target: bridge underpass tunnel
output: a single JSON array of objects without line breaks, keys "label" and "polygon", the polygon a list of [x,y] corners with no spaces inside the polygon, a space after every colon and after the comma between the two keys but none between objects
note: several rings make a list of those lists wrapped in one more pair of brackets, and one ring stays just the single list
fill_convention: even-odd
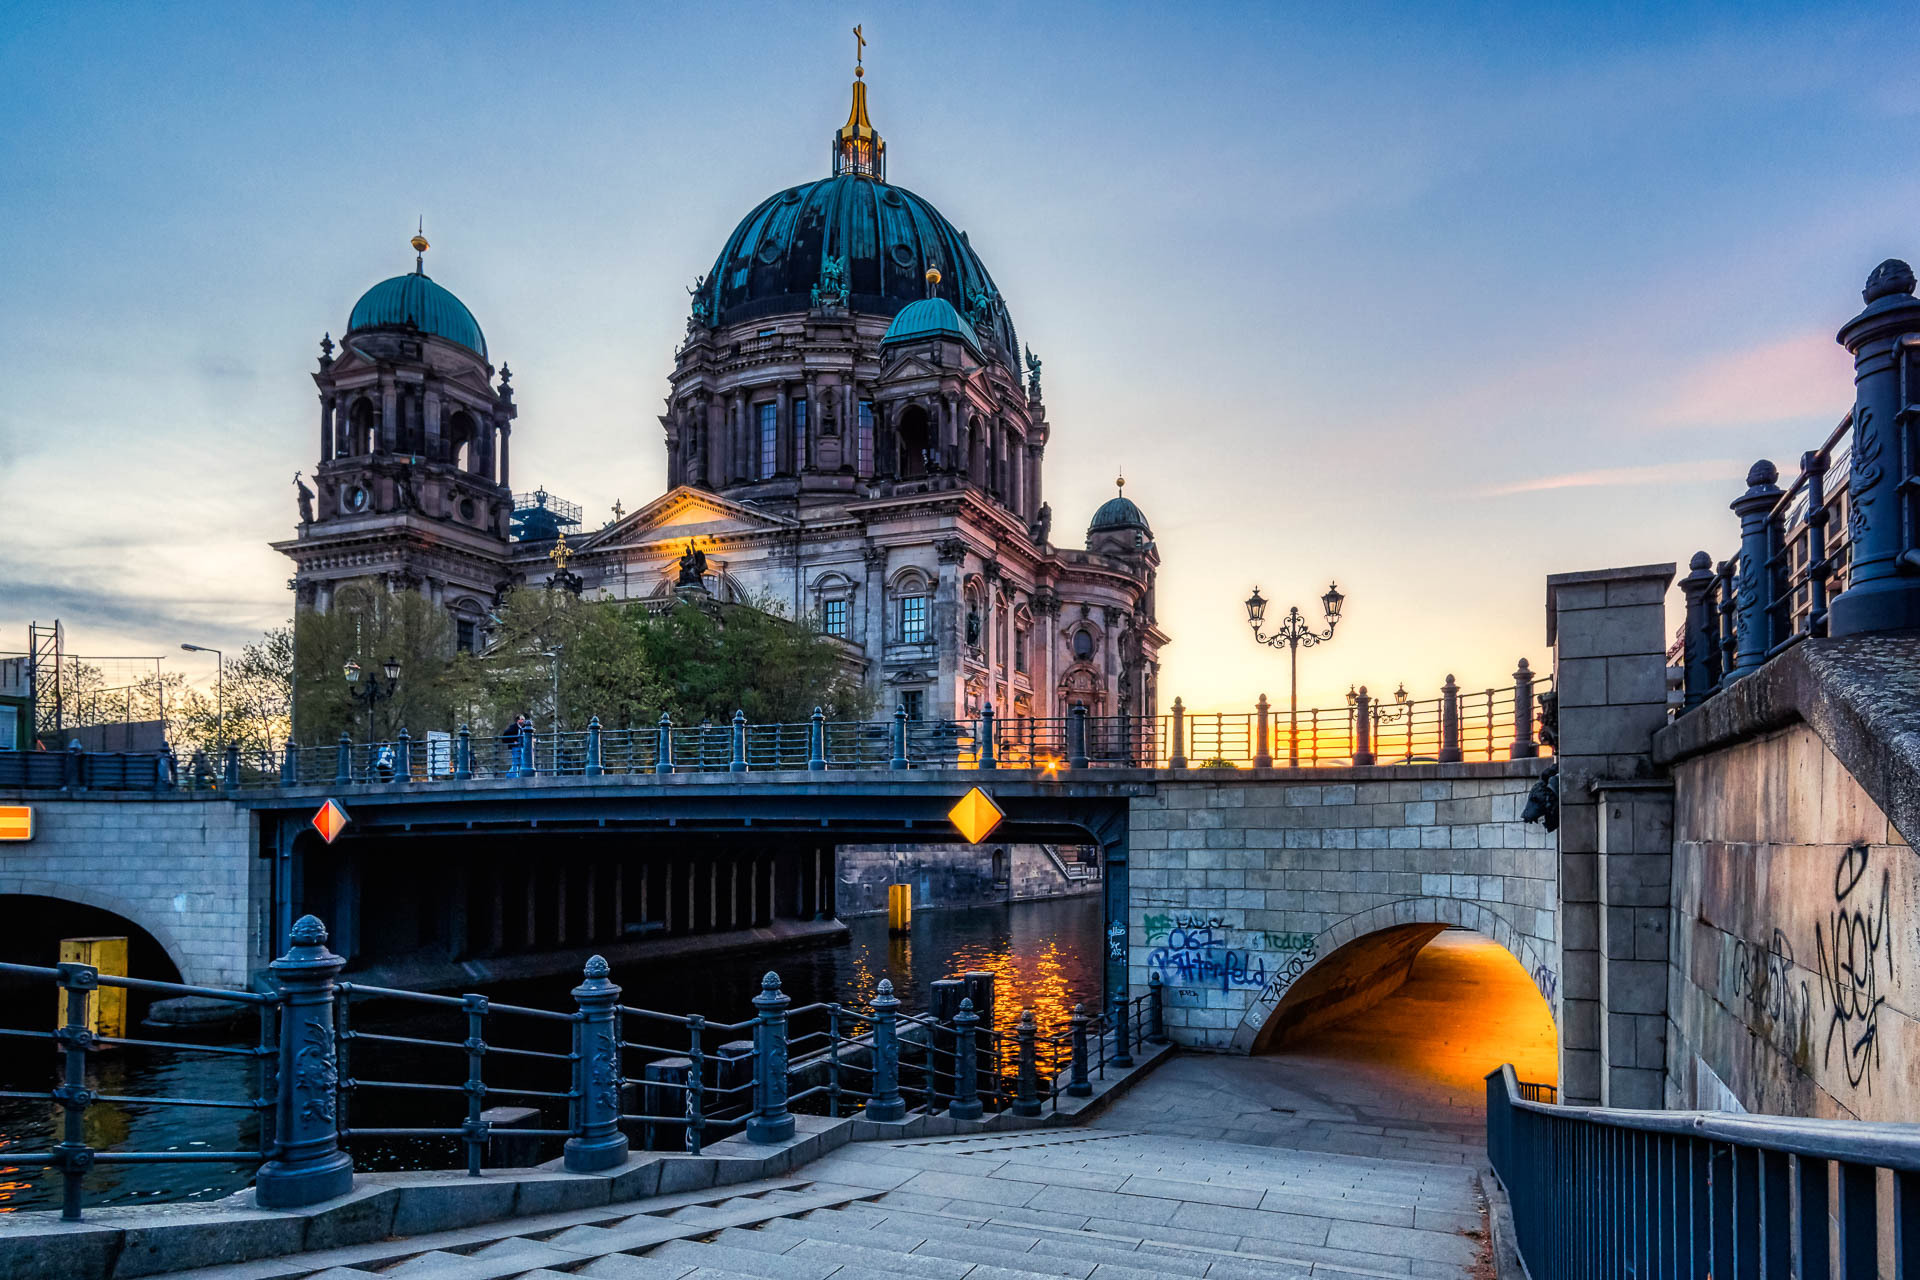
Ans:
[{"label": "bridge underpass tunnel", "polygon": [[1550,1010],[1519,961],[1492,939],[1473,931],[1431,923],[1398,926],[1361,937],[1334,952],[1300,978],[1276,1009],[1253,1048],[1265,1073],[1299,1100],[1291,1105],[1298,1117],[1316,1116],[1325,1136],[1350,1138],[1362,1148],[1374,1145],[1379,1134],[1426,1132],[1426,1140],[1477,1146],[1484,1144],[1484,1076],[1503,1062],[1511,1062],[1521,1080],[1557,1084],[1557,1034]]}]

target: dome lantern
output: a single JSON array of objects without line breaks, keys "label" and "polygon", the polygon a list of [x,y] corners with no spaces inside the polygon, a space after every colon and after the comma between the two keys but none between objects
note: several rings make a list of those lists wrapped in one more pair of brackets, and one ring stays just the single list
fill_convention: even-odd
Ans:
[{"label": "dome lantern", "polygon": [[849,118],[834,134],[832,172],[835,177],[850,174],[865,176],[880,181],[885,181],[885,142],[868,119],[863,64],[864,37],[860,25],[853,28],[857,43],[856,69]]}]

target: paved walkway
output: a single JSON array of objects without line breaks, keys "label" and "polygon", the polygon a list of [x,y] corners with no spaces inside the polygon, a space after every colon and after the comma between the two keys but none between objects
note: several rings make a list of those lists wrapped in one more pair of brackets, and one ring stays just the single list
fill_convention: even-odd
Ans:
[{"label": "paved walkway", "polygon": [[1150,1079],[1110,1108],[1097,1124],[1120,1129],[1306,1150],[1477,1165],[1484,1161],[1484,1076],[1504,1061],[1512,1061],[1521,1079],[1549,1083],[1557,1079],[1557,1043],[1550,1015],[1526,974],[1504,949],[1477,934],[1448,930],[1421,951],[1406,985],[1372,1010],[1311,1035],[1304,1045],[1260,1058],[1184,1055],[1165,1063]]}]

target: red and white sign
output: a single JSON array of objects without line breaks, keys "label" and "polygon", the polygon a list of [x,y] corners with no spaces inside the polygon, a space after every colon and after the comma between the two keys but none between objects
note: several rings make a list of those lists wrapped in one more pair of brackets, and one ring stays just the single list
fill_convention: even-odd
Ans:
[{"label": "red and white sign", "polygon": [[335,800],[328,798],[311,819],[311,823],[327,843],[331,844],[349,823],[350,819],[346,810]]}]

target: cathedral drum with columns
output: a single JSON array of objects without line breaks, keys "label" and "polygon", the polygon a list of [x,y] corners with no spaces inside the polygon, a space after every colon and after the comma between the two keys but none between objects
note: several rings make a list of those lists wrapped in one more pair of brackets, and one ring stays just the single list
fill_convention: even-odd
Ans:
[{"label": "cathedral drum with columns", "polygon": [[903,704],[916,719],[972,718],[989,703],[1001,717],[1059,717],[1079,705],[1095,717],[1156,715],[1159,631],[1153,607],[1158,555],[1146,517],[1122,491],[1096,511],[1083,550],[1054,546],[1041,476],[1049,432],[1037,358],[1021,349],[1007,304],[969,240],[925,199],[886,181],[886,144],[868,119],[864,73],[857,68],[848,120],[833,135],[831,176],[773,194],[744,217],[696,286],[661,423],[669,491],[599,529],[566,537],[577,517],[543,493],[516,502],[508,483],[508,440],[516,410],[504,365],[496,383],[479,325],[455,296],[417,270],[376,285],[355,306],[336,359],[327,341],[320,364],[321,457],[297,537],[274,545],[295,560],[300,603],[325,610],[335,583],[372,577],[425,593],[454,613],[462,645],[483,643],[486,606],[510,584],[546,582],[558,562],[565,582],[590,597],[673,599],[690,549],[704,558],[700,588],[722,600],[771,606],[845,641],[885,712]]}]

